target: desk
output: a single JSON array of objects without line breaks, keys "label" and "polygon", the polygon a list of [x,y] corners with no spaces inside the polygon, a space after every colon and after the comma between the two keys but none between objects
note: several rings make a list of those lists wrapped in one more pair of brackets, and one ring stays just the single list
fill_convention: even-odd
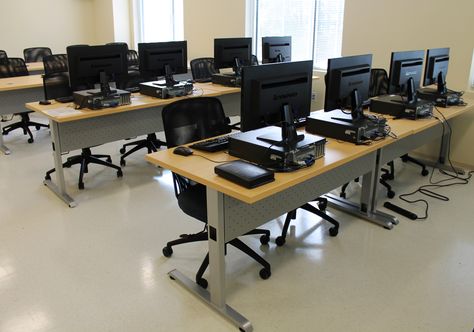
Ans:
[{"label": "desk", "polygon": [[[214,163],[199,157],[184,157],[173,154],[171,149],[146,155],[146,160],[207,186],[207,206],[209,227],[216,228],[216,240],[208,239],[210,265],[209,291],[202,288],[177,270],[170,271],[169,275],[211,307],[228,319],[243,331],[252,331],[252,325],[245,317],[226,304],[225,289],[225,243],[312,200],[317,197],[363,174],[364,180],[361,201],[369,201],[370,190],[378,179],[371,175],[376,165],[377,150],[389,141],[381,141],[369,146],[358,146],[348,143],[339,143],[329,138],[324,157],[317,160],[313,166],[290,173],[276,173],[274,182],[252,189],[246,189],[222,178],[214,174]],[[236,159],[223,152],[210,154],[199,152],[214,160],[233,160]]]},{"label": "desk", "polygon": [[[25,112],[24,104],[27,101],[39,100],[43,98],[43,83],[41,75],[27,75],[29,76],[24,76],[4,78],[0,79],[0,115]],[[10,154],[10,150],[4,145],[3,137],[0,132],[0,149],[5,154]],[[0,131],[1,133],[1,122],[0,124]]]},{"label": "desk", "polygon": [[27,68],[30,74],[42,74],[44,71],[44,65],[42,61],[38,62],[34,62],[26,63]]},{"label": "desk", "polygon": [[[162,130],[161,109],[165,105],[190,96],[166,99],[159,99],[135,93],[132,97],[132,104],[118,107],[99,110],[91,110],[87,109],[75,110],[72,103],[68,104],[61,104],[53,101],[51,105],[39,105],[38,102],[27,103],[25,108],[41,113],[49,119],[51,133],[53,144],[53,153],[56,181],[44,180],[44,184],[69,206],[73,207],[77,205],[73,198],[67,193],[62,164],[62,153],[74,150],[155,132]],[[233,90],[218,91],[209,88],[204,84],[197,83],[193,93],[194,97],[204,96],[213,97],[219,97],[234,93]]]}]

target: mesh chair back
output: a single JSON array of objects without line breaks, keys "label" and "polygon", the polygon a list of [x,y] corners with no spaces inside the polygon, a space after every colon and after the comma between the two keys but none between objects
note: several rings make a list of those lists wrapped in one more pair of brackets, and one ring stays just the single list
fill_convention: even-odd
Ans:
[{"label": "mesh chair back", "polygon": [[135,50],[129,50],[127,51],[127,55],[128,69],[131,70],[138,70],[139,61],[138,54]]},{"label": "mesh chair back", "polygon": [[219,135],[229,133],[231,130],[228,124],[229,120],[225,115],[222,105],[219,99],[211,97],[199,97],[197,98],[190,98],[178,101],[168,105],[163,108],[162,115],[166,140],[168,148]]},{"label": "mesh chair back", "polygon": [[193,79],[208,79],[212,78],[212,75],[218,73],[214,66],[214,58],[210,57],[206,57],[202,58],[198,58],[191,60],[190,65]]},{"label": "mesh chair back", "polygon": [[68,63],[66,54],[56,54],[43,57],[43,62],[45,70],[45,74],[43,76],[43,83],[45,95],[45,100],[68,96],[72,95],[72,91],[69,85]]},{"label": "mesh chair back", "polygon": [[254,65],[259,65],[259,63],[258,59],[256,55],[252,55],[251,58],[251,63],[252,67]]},{"label": "mesh chair back", "polygon": [[8,59],[7,53],[3,50],[0,50],[0,64],[6,64]]},{"label": "mesh chair back", "polygon": [[8,58],[8,62],[4,64],[0,64],[0,78],[19,76],[24,76],[29,75],[29,73],[25,63],[23,59],[21,58]]},{"label": "mesh chair back", "polygon": [[371,74],[369,86],[369,97],[373,97],[381,95],[384,95],[388,93],[388,84],[389,86],[388,76],[386,70],[381,68],[375,68],[371,69]]},{"label": "mesh chair back", "polygon": [[46,75],[50,75],[60,73],[68,72],[68,65],[67,54],[56,54],[54,55],[50,55],[43,57],[43,59],[44,71]]},{"label": "mesh chair back", "polygon": [[43,57],[49,55],[53,54],[52,53],[51,49],[47,47],[34,47],[32,48],[27,48],[23,50],[23,51],[25,62],[37,62],[42,61]]}]

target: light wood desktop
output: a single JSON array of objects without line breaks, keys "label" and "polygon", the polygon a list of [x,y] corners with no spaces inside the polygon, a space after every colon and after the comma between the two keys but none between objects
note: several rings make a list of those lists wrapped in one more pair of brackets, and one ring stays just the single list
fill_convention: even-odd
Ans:
[{"label": "light wood desktop", "polygon": [[[0,79],[0,115],[19,113],[27,111],[24,106],[25,102],[43,99],[43,84],[41,75],[26,75],[28,76],[23,76],[3,78]],[[10,150],[4,145],[3,135],[0,135],[0,150],[5,154],[10,154]],[[1,122],[0,124],[0,132],[1,130]]]},{"label": "light wood desktop", "polygon": [[26,63],[27,68],[30,74],[42,74],[44,71],[44,65],[42,61],[38,61],[40,62],[32,62]]}]

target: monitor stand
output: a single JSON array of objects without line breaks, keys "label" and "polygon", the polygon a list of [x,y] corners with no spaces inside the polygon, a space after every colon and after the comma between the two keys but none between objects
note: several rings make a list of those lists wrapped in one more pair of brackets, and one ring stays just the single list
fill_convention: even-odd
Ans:
[{"label": "monitor stand", "polygon": [[463,104],[463,100],[461,97],[462,94],[458,92],[451,92],[447,89],[446,82],[441,71],[437,77],[437,89],[429,88],[420,88],[418,91],[418,95],[423,99],[435,102],[437,106],[446,107],[452,105],[456,105]]},{"label": "monitor stand", "polygon": [[332,119],[350,123],[355,124],[363,122],[366,118],[363,112],[363,103],[361,100],[360,94],[357,89],[354,89],[351,93],[351,118],[332,117]]},{"label": "monitor stand", "polygon": [[106,73],[102,71],[101,73],[100,71],[100,91],[96,92],[89,92],[89,94],[96,96],[100,96],[107,97],[118,92],[117,91],[110,88],[109,81]]}]

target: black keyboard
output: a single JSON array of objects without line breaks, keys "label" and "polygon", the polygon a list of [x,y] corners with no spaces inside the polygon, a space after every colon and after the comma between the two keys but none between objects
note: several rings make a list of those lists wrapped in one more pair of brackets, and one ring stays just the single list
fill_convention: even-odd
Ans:
[{"label": "black keyboard", "polygon": [[229,142],[229,138],[231,134],[227,135],[226,135],[210,139],[196,143],[190,145],[190,148],[203,151],[210,152],[214,152],[221,151],[227,149]]}]

